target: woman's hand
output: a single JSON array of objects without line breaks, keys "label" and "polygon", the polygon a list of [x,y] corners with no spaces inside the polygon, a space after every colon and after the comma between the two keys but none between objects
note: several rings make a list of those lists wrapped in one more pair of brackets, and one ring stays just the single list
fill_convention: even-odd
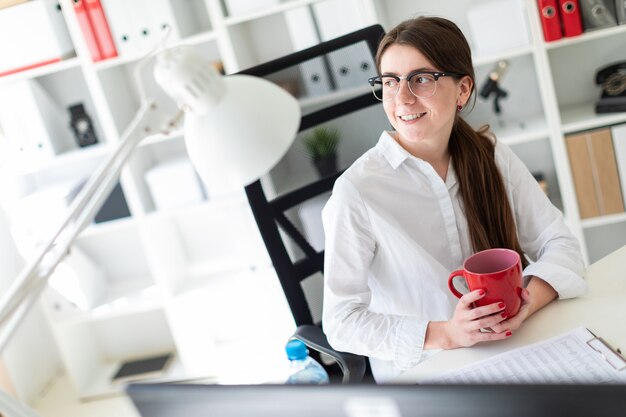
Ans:
[{"label": "woman's hand", "polygon": [[509,319],[503,321],[491,327],[494,332],[499,333],[510,331],[517,330],[525,319],[530,315],[530,307],[532,303],[532,298],[530,292],[524,287],[521,292],[521,296],[522,300],[519,311],[515,316]]},{"label": "woman's hand", "polygon": [[[521,309],[517,316],[510,320],[506,320],[507,318],[504,312],[505,307],[504,303],[495,303],[485,306],[473,308],[472,304],[485,296],[486,292],[483,289],[470,292],[460,298],[452,318],[444,324],[449,343],[448,349],[463,347],[468,347],[480,342],[492,341],[505,339],[512,335],[508,322],[515,320],[521,314],[524,316],[520,320],[513,323],[518,327],[526,316]],[[494,329],[494,332],[485,332],[480,329]],[[497,332],[494,328],[498,328]]]}]

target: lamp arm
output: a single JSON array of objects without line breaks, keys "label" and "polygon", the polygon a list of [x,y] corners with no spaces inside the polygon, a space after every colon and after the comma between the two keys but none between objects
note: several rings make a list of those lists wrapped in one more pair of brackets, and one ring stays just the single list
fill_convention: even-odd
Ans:
[{"label": "lamp arm", "polygon": [[70,207],[70,211],[55,234],[43,247],[34,261],[27,265],[5,293],[0,301],[0,353],[4,349],[13,332],[45,286],[47,280],[57,266],[67,254],[69,248],[79,234],[93,219],[106,200],[110,192],[116,183],[122,168],[140,141],[146,137],[144,123],[152,117],[156,107],[154,101],[147,100],[143,102],[133,120],[121,136],[120,143],[111,156],[94,173],[87,182]]},{"label": "lamp arm", "polygon": [[41,417],[40,415],[22,404],[15,398],[1,390],[0,391],[0,407],[1,415],[9,417]]}]

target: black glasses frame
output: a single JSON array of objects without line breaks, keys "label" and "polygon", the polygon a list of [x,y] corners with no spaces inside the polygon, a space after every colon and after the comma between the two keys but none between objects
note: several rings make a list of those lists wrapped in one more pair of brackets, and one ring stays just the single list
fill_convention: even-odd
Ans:
[{"label": "black glasses frame", "polygon": [[[436,83],[440,77],[450,76],[459,78],[464,76],[464,74],[449,72],[420,71],[419,71],[414,71],[405,76],[400,76],[389,74],[375,76],[368,79],[369,84],[371,85],[373,94],[378,101],[386,101],[382,98],[379,98],[376,92],[376,85],[377,83],[382,86],[382,82],[383,78],[393,78],[399,84],[402,79],[406,79],[408,84],[409,91],[416,97],[421,98],[428,98],[435,94],[436,88]],[[416,95],[410,87],[410,80],[414,77],[420,75],[429,75],[433,77],[435,83],[432,95],[424,97]],[[387,99],[387,101],[392,99],[394,97]],[[399,90],[396,90],[396,95]]]},{"label": "black glasses frame", "polygon": [[376,82],[383,79],[383,77],[390,77],[395,79],[399,83],[402,79],[406,79],[408,83],[414,76],[418,75],[427,74],[433,76],[436,82],[441,77],[449,76],[456,77],[462,77],[465,75],[460,73],[448,72],[419,71],[414,71],[405,76],[400,76],[389,74],[375,76],[368,79],[369,84],[373,87],[375,86]]}]

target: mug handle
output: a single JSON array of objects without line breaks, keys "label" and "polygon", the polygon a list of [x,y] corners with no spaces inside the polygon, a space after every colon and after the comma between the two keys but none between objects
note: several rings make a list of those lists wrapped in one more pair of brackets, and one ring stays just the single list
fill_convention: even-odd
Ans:
[{"label": "mug handle", "polygon": [[463,294],[458,291],[455,287],[453,283],[453,279],[458,276],[463,276],[463,270],[457,270],[453,272],[449,275],[448,282],[448,286],[450,290],[456,297],[460,299],[463,295]]}]

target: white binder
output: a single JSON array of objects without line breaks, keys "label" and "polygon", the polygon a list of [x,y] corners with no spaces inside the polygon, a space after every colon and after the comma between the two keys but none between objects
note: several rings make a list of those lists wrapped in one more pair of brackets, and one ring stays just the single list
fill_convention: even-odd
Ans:
[{"label": "white binder", "polygon": [[[319,43],[319,39],[313,18],[308,8],[299,8],[285,12],[285,18],[295,52],[315,45]],[[301,75],[304,94],[305,97],[311,97],[329,93],[331,90],[328,67],[323,58],[316,58],[306,61],[299,65],[299,70]]]},{"label": "white binder", "polygon": [[360,86],[367,87],[367,79],[376,75],[377,71],[373,57],[366,42],[363,41],[358,43],[332,52],[328,54],[330,67],[334,78],[335,84],[337,89],[345,89]]},{"label": "white binder", "polygon": [[[372,24],[368,19],[359,0],[332,0],[313,4],[313,10],[322,41],[330,40],[357,30]],[[366,42],[357,44],[328,54],[330,71],[337,89],[344,89],[367,84],[367,78],[376,75],[375,65]]]},{"label": "white binder", "polygon": [[164,29],[167,24],[171,28],[171,32],[168,41],[172,42],[195,33],[198,29],[196,20],[194,18],[192,8],[189,2],[166,0],[139,0],[139,10],[135,9],[133,11],[134,15],[142,13],[145,16],[135,19],[144,24],[148,30],[148,35],[144,36],[141,48],[143,52],[147,52],[159,43],[164,33]]},{"label": "white binder", "polygon": [[42,64],[67,57],[73,54],[73,46],[61,11],[56,8],[56,1],[50,0],[35,0],[0,10],[0,62],[0,74]]},{"label": "white binder", "polygon": [[320,57],[306,61],[299,65],[305,93],[304,97],[312,97],[326,94],[332,91],[329,74],[329,69],[327,63]]},{"label": "white binder", "polygon": [[167,41],[172,42],[194,33],[197,29],[196,19],[194,19],[192,6],[187,1],[155,0],[101,0],[118,50],[118,54],[122,55],[146,53],[159,44],[164,34],[164,26],[167,25],[172,29]]},{"label": "white binder", "polygon": [[100,0],[106,15],[119,57],[120,56],[130,55],[139,53],[139,39],[134,29],[133,17],[131,14],[132,8],[126,5],[139,0]]}]

